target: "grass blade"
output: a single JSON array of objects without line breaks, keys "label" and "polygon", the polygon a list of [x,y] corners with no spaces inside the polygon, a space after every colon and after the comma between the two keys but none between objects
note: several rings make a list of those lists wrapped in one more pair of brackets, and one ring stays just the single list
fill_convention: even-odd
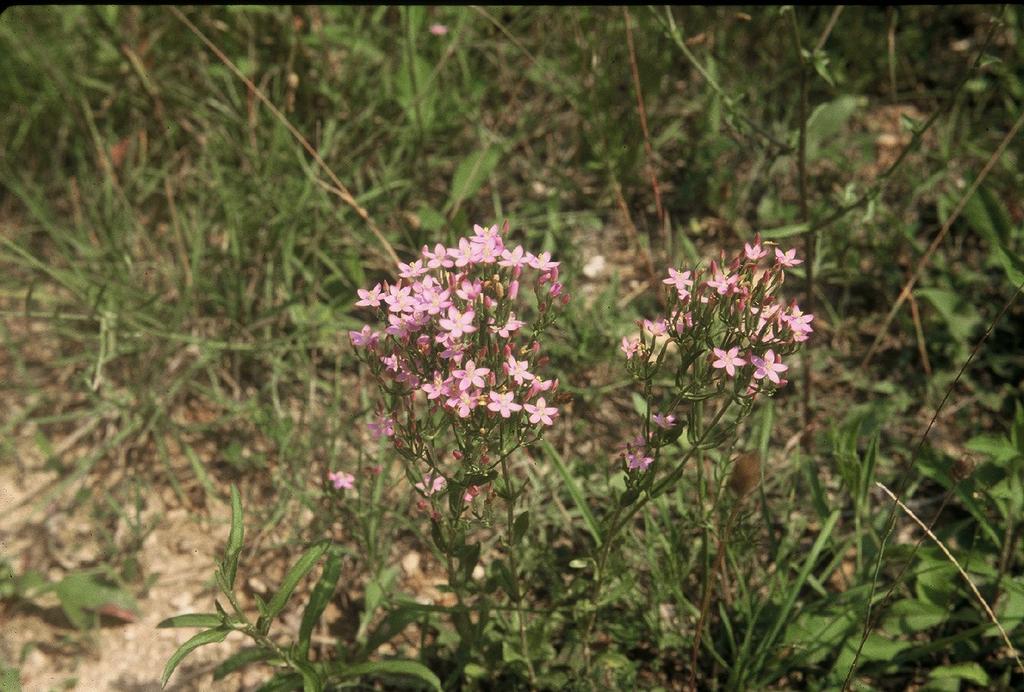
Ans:
[{"label": "grass blade", "polygon": [[581,489],[569,471],[560,455],[548,441],[542,439],[540,444],[554,465],[582,516],[588,530],[593,537],[597,546],[601,546],[603,542],[597,522],[586,503],[585,497]]}]

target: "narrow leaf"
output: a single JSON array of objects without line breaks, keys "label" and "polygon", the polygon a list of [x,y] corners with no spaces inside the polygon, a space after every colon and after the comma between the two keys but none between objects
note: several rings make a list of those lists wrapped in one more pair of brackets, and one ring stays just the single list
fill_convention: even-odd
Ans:
[{"label": "narrow leaf", "polygon": [[252,663],[268,661],[276,657],[276,653],[273,650],[261,647],[247,647],[238,652],[222,662],[214,669],[213,676],[215,680],[219,680],[232,673]]},{"label": "narrow leaf", "polygon": [[225,575],[228,586],[233,588],[235,581],[239,558],[242,548],[244,532],[243,514],[240,496],[236,486],[232,484],[231,489],[232,522],[225,557]]},{"label": "narrow leaf", "polygon": [[328,668],[330,673],[341,678],[348,678],[366,675],[398,675],[416,678],[426,684],[433,690],[440,692],[442,688],[439,678],[428,668],[419,662],[410,660],[388,660],[349,665],[343,664],[334,664]]},{"label": "narrow leaf", "polygon": [[545,440],[541,440],[541,445],[555,466],[576,506],[579,510],[588,530],[593,537],[597,546],[601,546],[603,542],[600,533],[597,522],[586,503],[585,497],[581,489],[569,471],[561,457],[551,444]]},{"label": "narrow leaf", "polygon": [[225,627],[207,630],[194,636],[179,647],[169,659],[161,677],[161,688],[166,685],[172,673],[184,658],[194,650],[204,645],[223,641],[232,630]]},{"label": "narrow leaf", "polygon": [[224,625],[224,618],[217,614],[207,614],[191,613],[171,617],[164,620],[157,625],[157,628],[176,628],[180,627],[215,628]]},{"label": "narrow leaf", "polygon": [[313,629],[320,618],[334,593],[341,571],[342,560],[339,552],[332,552],[329,556],[320,578],[312,592],[303,614],[298,636],[298,656],[303,659],[307,658]]},{"label": "narrow leaf", "polygon": [[330,543],[326,541],[320,541],[309,548],[292,567],[285,576],[280,587],[267,605],[266,612],[266,618],[268,622],[274,619],[283,609],[288,599],[297,585],[311,570],[329,547]]}]

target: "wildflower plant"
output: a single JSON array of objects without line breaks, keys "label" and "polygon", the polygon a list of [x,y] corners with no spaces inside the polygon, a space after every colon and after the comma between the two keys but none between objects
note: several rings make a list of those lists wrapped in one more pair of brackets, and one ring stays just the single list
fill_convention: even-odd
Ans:
[{"label": "wildflower plant", "polygon": [[[593,557],[595,573],[583,640],[589,662],[589,640],[596,616],[593,606],[600,594],[614,537],[646,503],[679,482],[688,461],[701,450],[726,448],[734,441],[736,428],[757,403],[788,384],[789,361],[813,331],[813,315],[803,313],[795,301],[786,304],[780,297],[786,270],[802,263],[793,249],[785,252],[762,242],[759,236],[728,261],[723,255],[705,267],[690,269],[669,268],[663,282],[667,289],[664,314],[638,321],[639,335],[623,337],[620,346],[627,370],[639,388],[644,406],[638,432],[623,443],[617,460],[625,474],[626,488],[606,518],[602,533],[606,538]],[[682,455],[665,453],[685,435]]]},{"label": "wildflower plant", "polygon": [[[758,237],[733,258],[712,261],[708,267],[681,271],[670,267],[663,283],[668,286],[665,315],[639,321],[639,336],[623,337],[620,347],[626,359],[626,368],[640,388],[646,409],[639,433],[624,445],[622,458],[631,492],[625,498],[631,502],[640,491],[663,490],[668,482],[652,485],[661,468],[661,450],[676,441],[684,431],[690,447],[718,447],[726,441],[757,400],[771,395],[787,384],[788,360],[812,334],[813,315],[803,313],[795,301],[787,304],[779,296],[786,269],[802,263],[794,250],[769,252]],[[670,469],[669,482],[679,474]]]},{"label": "wildflower plant", "polygon": [[[398,265],[398,280],[358,290],[357,306],[372,312],[378,323],[349,333],[352,344],[381,391],[383,404],[369,427],[371,434],[387,440],[402,459],[411,490],[418,495],[418,506],[430,515],[433,540],[447,564],[449,585],[461,602],[480,552],[480,544],[467,544],[467,528],[473,518],[491,524],[493,497],[501,498],[505,506],[505,547],[511,572],[503,587],[519,609],[521,603],[514,546],[528,527],[527,514],[514,515],[522,490],[508,470],[512,454],[534,443],[560,415],[555,400],[558,382],[543,375],[542,336],[569,299],[559,280],[559,265],[548,253],[532,254],[519,245],[506,244],[508,222],[502,228],[474,226],[473,235],[459,239],[455,246],[423,246],[420,258]],[[525,649],[525,636],[520,612],[519,627]]]}]

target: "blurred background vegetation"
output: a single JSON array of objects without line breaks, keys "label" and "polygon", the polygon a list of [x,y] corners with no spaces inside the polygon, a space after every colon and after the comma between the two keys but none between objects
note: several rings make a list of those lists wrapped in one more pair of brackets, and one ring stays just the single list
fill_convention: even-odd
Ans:
[{"label": "blurred background vegetation", "polygon": [[[959,554],[1019,649],[1024,647],[1024,559],[1021,548],[1024,447],[1024,308],[1016,293],[1024,278],[1024,214],[1019,129],[1024,93],[1020,10],[1015,5],[875,8],[214,7],[181,11],[288,119],[353,195],[352,204],[259,98],[173,12],[161,7],[19,7],[0,14],[0,431],[5,483],[46,482],[0,512],[30,508],[87,522],[102,538],[93,554],[67,565],[17,539],[31,522],[9,524],[1,609],[21,612],[33,592],[24,575],[102,574],[93,585],[143,599],[157,575],[137,558],[147,535],[161,526],[158,508],[187,507],[197,520],[223,523],[228,484],[240,484],[258,521],[253,563],[285,562],[306,540],[332,531],[364,554],[350,565],[353,593],[385,575],[422,530],[401,487],[376,523],[367,508],[325,508],[325,471],[390,461],[366,440],[362,420],[373,408],[344,333],[360,326],[355,290],[391,276],[390,248],[405,261],[422,247],[509,218],[515,238],[562,261],[572,300],[551,364],[573,401],[545,454],[538,454],[535,543],[567,563],[586,532],[564,526],[575,510],[559,476],[543,470],[553,453],[595,494],[614,483],[609,451],[625,437],[634,406],[615,344],[653,311],[664,267],[690,265],[761,236],[813,253],[813,281],[797,269],[786,286],[817,315],[807,361],[814,383],[808,412],[802,411],[803,376],[753,421],[742,446],[765,457],[765,482],[730,547],[727,564],[755,571],[715,613],[701,662],[701,685],[740,688],[840,687],[861,643],[868,599],[878,606],[854,676],[864,687],[1005,688],[1024,683],[1001,639],[949,562],[930,543],[912,551],[917,534],[903,516],[875,575],[890,507],[872,483],[904,488],[906,502]],[[674,688],[684,672],[716,514],[679,490],[630,535],[631,574],[602,606],[611,615],[604,661],[611,684]],[[433,667],[447,667],[444,637],[420,653]],[[361,536],[339,532],[335,521],[347,511],[360,516]],[[554,603],[563,589],[556,569],[537,588]],[[13,671],[25,662],[24,648],[0,652]],[[910,278],[917,280],[889,324],[887,317]],[[546,633],[556,672],[561,635]],[[917,443],[944,400],[924,446]],[[552,632],[573,629],[553,615]]]}]

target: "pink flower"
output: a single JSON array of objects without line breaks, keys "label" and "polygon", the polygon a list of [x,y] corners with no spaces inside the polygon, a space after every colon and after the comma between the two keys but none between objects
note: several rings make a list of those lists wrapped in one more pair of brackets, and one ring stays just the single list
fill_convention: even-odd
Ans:
[{"label": "pink flower", "polygon": [[395,285],[390,287],[388,295],[384,297],[384,302],[388,304],[390,311],[396,313],[414,311],[416,304],[415,299],[411,296],[412,291],[410,286],[404,286]]},{"label": "pink flower", "polygon": [[804,260],[796,259],[796,249],[794,248],[785,253],[784,253],[776,247],[775,252],[776,262],[783,267],[792,267],[803,263]]},{"label": "pink flower", "polygon": [[503,251],[503,244],[500,236],[484,236],[475,238],[472,242],[478,255],[478,262],[485,264],[492,264],[498,261]]},{"label": "pink flower", "polygon": [[377,421],[366,424],[373,436],[378,438],[383,437],[390,437],[395,434],[394,427],[394,421],[391,417],[385,416],[378,416]]},{"label": "pink flower", "polygon": [[675,416],[671,414],[665,415],[661,413],[652,415],[652,422],[659,427],[666,429],[671,428],[677,420]]},{"label": "pink flower", "polygon": [[368,325],[364,325],[362,329],[358,332],[354,331],[349,331],[349,336],[352,344],[356,347],[367,347],[372,348],[379,342],[379,335],[371,329]]},{"label": "pink flower", "polygon": [[453,258],[455,267],[463,267],[476,263],[479,259],[479,254],[476,247],[465,238],[460,238],[458,249],[454,248],[448,248],[448,255]]},{"label": "pink flower", "polygon": [[638,338],[629,339],[628,337],[623,337],[620,346],[620,348],[623,352],[628,360],[635,356],[639,350],[640,346],[640,342]]},{"label": "pink flower", "polygon": [[439,23],[435,23],[429,27],[429,31],[432,35],[437,36],[443,36],[447,34],[449,30],[447,26]]},{"label": "pink flower", "polygon": [[523,406],[513,401],[514,394],[512,392],[502,393],[491,391],[489,393],[490,403],[486,406],[490,410],[498,413],[504,418],[509,418],[512,412],[521,410]]},{"label": "pink flower", "polygon": [[728,376],[735,376],[736,372],[735,367],[746,365],[746,360],[738,355],[739,347],[733,347],[727,351],[717,348],[713,348],[713,353],[718,359],[713,362],[712,366],[717,369],[725,369]]},{"label": "pink flower", "polygon": [[440,372],[434,372],[433,381],[423,384],[421,388],[427,395],[428,400],[435,400],[443,396],[447,397],[450,393],[448,385]]},{"label": "pink flower", "polygon": [[498,262],[499,266],[516,268],[529,264],[533,257],[530,253],[526,253],[521,245],[512,250],[504,249],[501,255],[502,259]]},{"label": "pink flower", "polygon": [[414,487],[425,495],[429,496],[441,491],[446,487],[447,481],[443,476],[426,473],[421,482],[415,484]]},{"label": "pink flower", "polygon": [[454,266],[454,262],[448,256],[448,251],[443,244],[436,244],[433,252],[430,252],[427,246],[424,246],[421,253],[424,259],[428,259],[427,267],[431,269],[446,268],[450,268]]},{"label": "pink flower", "polygon": [[525,404],[524,408],[530,414],[529,419],[530,423],[535,424],[542,422],[549,426],[553,424],[553,417],[557,416],[558,410],[554,407],[548,407],[545,398],[539,397],[536,405],[529,404]]},{"label": "pink flower", "polygon": [[432,290],[421,293],[420,298],[419,308],[424,311],[429,315],[436,315],[452,305],[449,290],[443,290],[441,291]]},{"label": "pink flower", "polygon": [[461,391],[458,395],[447,400],[447,405],[451,408],[455,409],[457,414],[461,418],[467,418],[470,414],[477,406],[479,402],[479,397],[478,392],[472,391]]},{"label": "pink flower", "polygon": [[482,239],[486,240],[495,239],[500,240],[500,232],[498,226],[495,224],[485,228],[475,223],[473,228],[474,234],[473,240]]},{"label": "pink flower", "polygon": [[768,250],[762,247],[759,233],[755,237],[753,245],[746,243],[744,245],[744,252],[747,259],[751,261],[757,261],[768,254]]},{"label": "pink flower", "polygon": [[474,498],[480,494],[482,490],[481,486],[473,485],[467,486],[467,487],[463,497],[464,502],[468,503],[473,501]]},{"label": "pink flower", "polygon": [[485,385],[484,376],[490,373],[490,369],[486,368],[478,368],[473,360],[469,360],[463,369],[455,370],[451,373],[455,379],[459,381],[459,390],[464,392],[474,386],[482,389]]},{"label": "pink flower", "polygon": [[707,281],[707,285],[716,289],[719,294],[726,295],[736,290],[736,285],[740,277],[734,274],[732,275],[716,274],[714,279]]},{"label": "pink flower", "polygon": [[467,333],[471,333],[476,331],[476,327],[471,324],[475,314],[471,308],[464,313],[460,313],[456,307],[452,306],[448,308],[448,317],[440,319],[438,323],[441,328],[447,331],[449,335],[452,339],[456,339]]},{"label": "pink flower", "polygon": [[501,327],[492,326],[490,330],[503,338],[509,338],[511,333],[519,329],[525,325],[525,323],[517,319],[514,312],[509,315],[507,323]]},{"label": "pink flower", "polygon": [[357,289],[357,293],[360,299],[360,300],[355,303],[356,306],[369,307],[379,307],[382,295],[381,285],[378,282],[371,290]]},{"label": "pink flower", "polygon": [[468,302],[472,302],[481,294],[483,287],[482,282],[478,279],[471,282],[469,281],[463,281],[460,286],[456,291],[457,295]]},{"label": "pink flower", "polygon": [[689,289],[693,284],[690,271],[679,272],[673,268],[668,269],[669,278],[663,280],[663,283],[670,285],[676,288],[680,300],[684,300],[689,294]]},{"label": "pink flower", "polygon": [[329,472],[328,477],[335,489],[352,489],[354,486],[355,477],[351,474],[338,471],[340,472]]},{"label": "pink flower", "polygon": [[666,334],[668,330],[667,322],[662,318],[660,318],[653,322],[647,319],[643,320],[642,325],[644,329],[654,336],[660,336]]},{"label": "pink flower", "polygon": [[549,271],[558,267],[560,263],[551,261],[551,254],[548,252],[543,252],[538,256],[530,258],[530,266],[540,271]]},{"label": "pink flower", "polygon": [[782,364],[781,359],[777,357],[773,350],[769,349],[762,358],[755,356],[751,356],[751,362],[755,367],[754,377],[757,379],[762,379],[766,377],[772,382],[776,384],[780,384],[779,374],[789,369],[787,365]]},{"label": "pink flower", "polygon": [[628,470],[635,470],[646,471],[649,466],[654,461],[653,457],[646,455],[644,450],[635,451],[627,451],[625,455]]},{"label": "pink flower", "polygon": [[410,264],[400,263],[398,264],[400,278],[413,279],[424,274],[428,271],[428,268],[424,267],[422,261],[418,259]]},{"label": "pink flower", "polygon": [[518,361],[511,355],[509,355],[507,361],[503,364],[503,368],[507,375],[513,379],[517,384],[521,385],[526,382],[534,379],[534,375],[527,370],[529,364],[528,361]]}]

